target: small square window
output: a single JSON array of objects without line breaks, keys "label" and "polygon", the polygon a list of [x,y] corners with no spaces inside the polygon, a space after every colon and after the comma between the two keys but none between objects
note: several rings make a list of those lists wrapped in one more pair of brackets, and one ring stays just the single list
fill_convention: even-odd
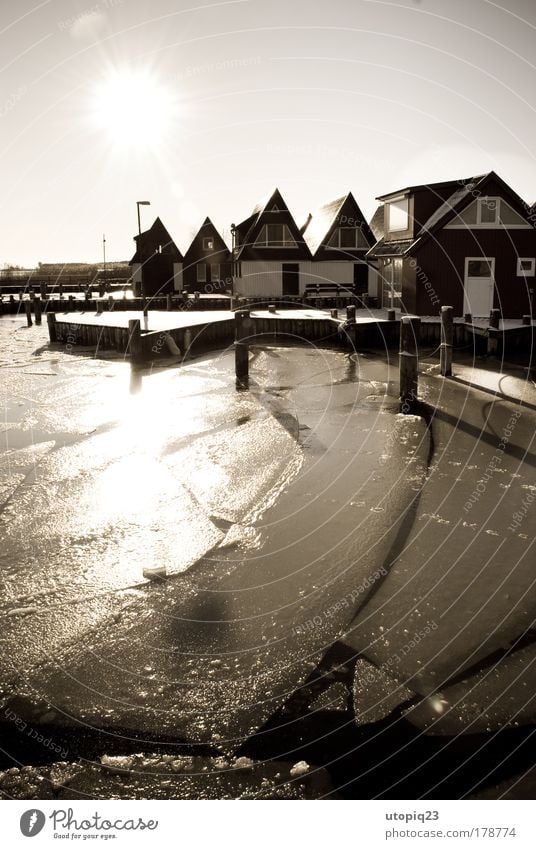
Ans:
[{"label": "small square window", "polygon": [[214,242],[213,238],[209,237],[205,237],[204,239],[203,237],[203,250],[207,251],[211,251],[214,250]]},{"label": "small square window", "polygon": [[517,276],[530,277],[535,277],[536,262],[536,258],[517,258]]}]

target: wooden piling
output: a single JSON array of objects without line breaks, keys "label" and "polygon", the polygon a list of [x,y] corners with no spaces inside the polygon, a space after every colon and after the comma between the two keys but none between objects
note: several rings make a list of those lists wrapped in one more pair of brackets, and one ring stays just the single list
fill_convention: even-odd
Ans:
[{"label": "wooden piling", "polygon": [[27,323],[27,327],[31,327],[33,323],[32,320],[31,309],[32,305],[30,300],[28,300],[24,302],[24,307],[26,315]]},{"label": "wooden piling", "polygon": [[454,334],[453,311],[453,307],[449,306],[442,306],[440,314],[441,318],[441,332],[440,355],[440,372],[442,376],[452,376],[452,357]]},{"label": "wooden piling", "polygon": [[139,319],[130,319],[128,323],[129,347],[130,355],[133,360],[142,360],[142,351],[141,328]]},{"label": "wooden piling", "polygon": [[42,306],[40,297],[36,297],[34,301],[35,325],[41,325],[42,319]]},{"label": "wooden piling", "polygon": [[499,328],[500,318],[500,309],[492,309],[490,313],[489,322],[489,326],[487,344],[487,354],[494,357],[498,351],[498,334],[497,332]]},{"label": "wooden piling", "polygon": [[400,396],[401,412],[406,414],[412,412],[418,400],[418,344],[420,332],[420,319],[415,317],[403,316],[400,326],[400,348],[399,359],[400,381]]},{"label": "wooden piling", "polygon": [[166,310],[168,311],[172,311],[172,298],[171,294],[167,294],[166,297]]},{"label": "wooden piling", "polygon": [[188,359],[191,354],[190,350],[192,342],[192,334],[190,328],[185,328],[183,336],[183,359]]},{"label": "wooden piling", "polygon": [[252,334],[253,330],[253,323],[251,319],[249,310],[244,309],[235,311],[235,364],[236,388],[248,388],[249,384],[249,347],[248,340]]},{"label": "wooden piling", "polygon": [[464,323],[468,324],[472,324],[472,314],[470,313],[465,313],[464,316]]},{"label": "wooden piling", "polygon": [[530,326],[532,323],[532,318],[530,314],[526,314],[522,316],[522,324],[526,326]]},{"label": "wooden piling", "polygon": [[395,309],[388,309],[387,312],[387,320],[390,321],[395,321],[396,319],[396,313]]}]

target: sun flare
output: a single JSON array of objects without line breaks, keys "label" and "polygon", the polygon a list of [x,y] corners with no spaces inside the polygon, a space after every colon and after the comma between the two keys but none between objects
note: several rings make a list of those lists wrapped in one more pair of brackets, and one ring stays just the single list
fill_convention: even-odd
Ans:
[{"label": "sun flare", "polygon": [[108,74],[95,89],[93,119],[96,127],[106,132],[113,144],[121,147],[142,148],[158,148],[171,130],[178,112],[178,104],[173,94],[158,78],[152,71],[144,69],[123,69]]}]

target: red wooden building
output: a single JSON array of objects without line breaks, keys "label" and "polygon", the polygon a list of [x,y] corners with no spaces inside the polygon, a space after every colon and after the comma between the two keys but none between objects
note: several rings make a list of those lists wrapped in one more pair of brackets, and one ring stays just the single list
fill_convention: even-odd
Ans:
[{"label": "red wooden building", "polygon": [[504,317],[518,318],[532,310],[536,272],[536,230],[531,208],[494,171],[474,178],[408,187],[377,197],[381,203],[370,225],[378,240],[366,256],[377,263],[379,275],[378,294],[382,307],[392,306],[417,315],[436,315],[442,305],[452,305],[456,315],[488,316],[492,308],[500,309]]}]

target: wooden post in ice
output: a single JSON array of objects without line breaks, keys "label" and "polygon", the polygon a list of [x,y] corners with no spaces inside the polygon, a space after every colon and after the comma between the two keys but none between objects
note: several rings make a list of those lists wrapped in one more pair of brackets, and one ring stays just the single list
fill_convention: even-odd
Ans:
[{"label": "wooden post in ice", "polygon": [[33,325],[31,314],[31,302],[32,301],[28,300],[24,302],[24,306],[27,320],[27,326],[29,327]]},{"label": "wooden post in ice", "polygon": [[172,309],[172,298],[171,294],[167,294],[166,297],[166,309],[167,311],[171,311]]},{"label": "wooden post in ice", "polygon": [[420,318],[404,316],[400,324],[400,349],[399,358],[400,380],[400,394],[401,412],[406,414],[412,412],[418,399],[418,344],[420,328]]},{"label": "wooden post in ice", "polygon": [[35,325],[41,325],[42,317],[42,308],[41,301],[40,297],[35,297],[34,301]]},{"label": "wooden post in ice", "polygon": [[54,344],[57,340],[56,316],[55,313],[47,313],[47,320],[49,336],[49,341]]},{"label": "wooden post in ice", "polygon": [[128,323],[128,336],[130,353],[133,360],[140,360],[142,357],[142,351],[141,328],[139,319],[130,319]]},{"label": "wooden post in ice", "polygon": [[356,311],[356,305],[348,305],[346,309],[346,330],[350,343],[355,351],[357,348],[357,334]]},{"label": "wooden post in ice", "polygon": [[190,350],[192,342],[192,334],[190,328],[186,328],[184,332],[183,339],[183,359],[188,359],[190,356]]},{"label": "wooden post in ice", "polygon": [[498,348],[498,333],[500,321],[500,309],[492,309],[490,313],[487,347],[487,351],[488,355],[496,355]]},{"label": "wooden post in ice", "polygon": [[235,364],[236,388],[248,388],[249,384],[249,349],[248,338],[251,334],[252,328],[252,324],[250,316],[250,311],[243,309],[235,312]]},{"label": "wooden post in ice", "polygon": [[453,307],[449,306],[441,306],[441,332],[440,355],[440,372],[442,376],[452,376],[452,356],[454,336],[453,313]]}]

